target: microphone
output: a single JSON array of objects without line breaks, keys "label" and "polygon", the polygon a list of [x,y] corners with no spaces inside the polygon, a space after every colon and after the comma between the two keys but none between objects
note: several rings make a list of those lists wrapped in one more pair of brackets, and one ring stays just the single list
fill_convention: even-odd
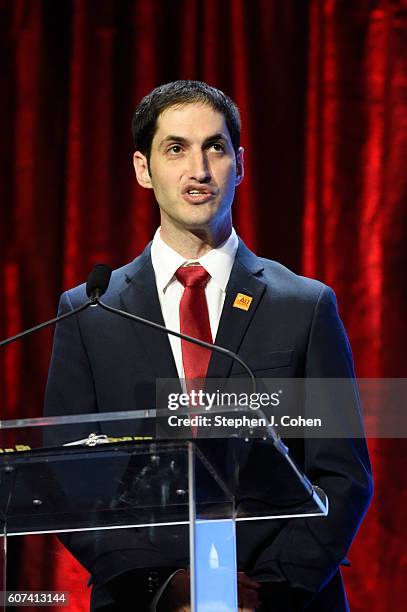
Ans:
[{"label": "microphone", "polygon": [[105,293],[109,284],[111,274],[111,270],[106,264],[96,264],[87,279],[87,295],[91,299],[78,307],[68,312],[53,318],[21,332],[13,336],[0,341],[0,348],[31,334],[72,316],[77,314],[91,306],[96,305],[95,300]]},{"label": "microphone", "polygon": [[92,305],[96,305],[96,300],[100,298],[106,291],[108,287],[110,280],[112,272],[111,268],[105,264],[100,263],[95,265],[93,269],[87,278],[86,287],[86,291],[87,295],[90,299]]}]

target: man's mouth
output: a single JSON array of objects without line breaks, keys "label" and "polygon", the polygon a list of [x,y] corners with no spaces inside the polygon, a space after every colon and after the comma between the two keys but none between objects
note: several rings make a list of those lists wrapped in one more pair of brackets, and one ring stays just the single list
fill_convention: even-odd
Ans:
[{"label": "man's mouth", "polygon": [[215,197],[215,195],[212,191],[205,189],[189,189],[183,193],[183,199],[190,203],[200,204],[205,203],[209,201]]}]

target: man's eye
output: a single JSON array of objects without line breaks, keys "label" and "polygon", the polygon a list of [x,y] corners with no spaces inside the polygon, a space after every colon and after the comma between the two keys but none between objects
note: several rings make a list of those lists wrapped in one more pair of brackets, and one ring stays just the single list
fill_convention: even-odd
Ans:
[{"label": "man's eye", "polygon": [[223,144],[219,143],[214,143],[211,145],[213,149],[217,152],[224,152],[225,148],[224,148]]},{"label": "man's eye", "polygon": [[181,146],[179,145],[171,145],[173,146],[169,147],[168,152],[174,154],[179,154],[182,150]]}]

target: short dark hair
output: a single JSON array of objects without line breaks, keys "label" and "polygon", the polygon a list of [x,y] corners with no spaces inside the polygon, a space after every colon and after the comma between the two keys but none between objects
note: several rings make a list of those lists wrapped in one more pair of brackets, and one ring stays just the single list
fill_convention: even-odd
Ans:
[{"label": "short dark hair", "polygon": [[146,157],[149,162],[152,142],[157,126],[157,120],[161,113],[168,108],[174,106],[197,102],[207,104],[224,115],[234,149],[237,154],[240,144],[240,137],[241,123],[239,111],[232,99],[219,90],[201,81],[187,80],[179,80],[159,86],[143,98],[134,113],[132,121],[132,132],[135,149],[141,151]]}]

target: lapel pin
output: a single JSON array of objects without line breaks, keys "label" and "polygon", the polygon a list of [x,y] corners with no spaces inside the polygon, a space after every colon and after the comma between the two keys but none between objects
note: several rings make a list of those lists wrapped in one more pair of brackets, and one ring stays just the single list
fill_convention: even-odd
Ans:
[{"label": "lapel pin", "polygon": [[233,306],[235,308],[241,309],[245,311],[248,311],[252,302],[253,298],[253,297],[246,295],[242,293],[238,293],[234,301]]}]

